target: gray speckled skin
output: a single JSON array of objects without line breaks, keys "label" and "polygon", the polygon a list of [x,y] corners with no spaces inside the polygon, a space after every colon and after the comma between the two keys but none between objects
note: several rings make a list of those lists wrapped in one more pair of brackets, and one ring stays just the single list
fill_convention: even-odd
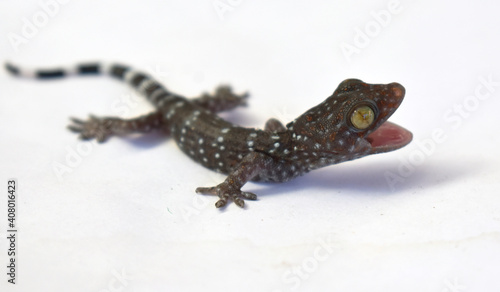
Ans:
[{"label": "gray speckled skin", "polygon": [[[245,206],[243,199],[257,199],[255,194],[241,191],[241,187],[250,180],[261,181],[284,182],[315,169],[372,154],[394,150],[407,144],[380,148],[372,147],[368,136],[387,120],[398,107],[403,99],[405,91],[401,85],[394,83],[383,85],[367,84],[357,79],[348,79],[341,83],[332,95],[285,126],[275,119],[271,119],[267,122],[264,130],[240,127],[218,117],[215,113],[245,104],[247,95],[234,95],[229,87],[219,87],[213,96],[206,94],[198,98],[190,100],[169,92],[160,84],[148,76],[120,65],[114,65],[109,68],[109,74],[128,83],[146,96],[157,108],[156,112],[133,119],[125,120],[111,117],[101,118],[92,117],[86,121],[72,118],[73,124],[68,127],[78,133],[82,139],[96,139],[101,142],[114,135],[123,135],[136,132],[148,132],[154,130],[161,130],[171,135],[183,152],[197,162],[208,168],[228,175],[225,181],[214,187],[195,189],[199,193],[213,194],[219,197],[215,207],[223,207],[230,199],[241,207]],[[370,127],[361,131],[351,124],[349,117],[353,110],[361,105],[368,105],[375,113],[375,119]],[[61,77],[67,75],[67,70],[39,70],[34,75],[39,78]],[[77,66],[79,74],[97,74],[103,70],[97,63]],[[20,69],[8,63],[7,68],[13,74],[22,76],[27,75]]]}]

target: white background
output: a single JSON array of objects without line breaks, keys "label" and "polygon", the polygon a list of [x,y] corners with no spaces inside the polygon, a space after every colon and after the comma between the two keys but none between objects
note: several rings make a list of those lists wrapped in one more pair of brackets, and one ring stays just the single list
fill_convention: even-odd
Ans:
[{"label": "white background", "polygon": [[[285,184],[247,184],[244,189],[259,194],[259,201],[248,203],[245,211],[232,204],[220,211],[213,206],[217,198],[195,195],[194,188],[220,183],[225,177],[207,170],[185,157],[173,142],[160,135],[112,139],[103,145],[83,144],[65,128],[70,116],[85,117],[89,114],[138,116],[152,109],[128,87],[106,76],[42,82],[15,79],[1,70],[0,79],[0,213],[2,240],[0,255],[0,290],[19,291],[313,291],[500,291],[500,200],[499,196],[500,160],[499,134],[500,56],[498,1],[401,1],[394,6],[385,1],[269,1],[70,1],[44,8],[38,1],[0,1],[0,39],[1,59],[32,68],[76,63],[89,60],[120,61],[153,74],[174,92],[193,97],[222,83],[230,84],[239,92],[250,91],[249,106],[223,115],[227,119],[246,126],[261,127],[270,116],[287,122],[326,98],[345,78],[358,78],[370,83],[401,82],[407,89],[406,99],[390,120],[414,132],[414,142],[400,150],[318,170]],[[17,286],[7,284],[6,187],[8,178],[19,179]],[[56,176],[54,165],[67,165],[71,171]],[[229,3],[231,9],[221,13],[213,4]],[[79,158],[66,159],[71,151],[80,151]],[[349,45],[356,49],[349,55],[341,50]],[[491,87],[485,87],[481,80],[493,79]],[[392,184],[385,179],[388,173],[397,178]]]}]

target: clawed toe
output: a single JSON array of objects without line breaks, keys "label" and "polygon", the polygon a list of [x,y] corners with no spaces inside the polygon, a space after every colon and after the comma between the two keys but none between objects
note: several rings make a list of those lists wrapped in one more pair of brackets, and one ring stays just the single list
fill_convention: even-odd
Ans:
[{"label": "clawed toe", "polygon": [[85,121],[82,120],[74,117],[70,117],[70,119],[73,123],[77,125],[81,125],[85,124]]},{"label": "clawed toe", "polygon": [[77,118],[71,117],[70,119],[72,123],[73,124],[68,125],[68,127],[67,128],[73,132],[78,133],[79,133],[83,130],[83,126],[85,122],[84,121]]},{"label": "clawed toe", "polygon": [[228,201],[224,200],[221,199],[219,200],[215,203],[216,208],[220,208],[225,206],[227,202]]},{"label": "clawed toe", "polygon": [[224,207],[227,204],[228,200],[232,200],[238,207],[244,208],[245,204],[244,199],[253,200],[257,200],[257,195],[253,193],[249,192],[244,192],[240,190],[234,190],[222,184],[216,187],[199,187],[196,189],[196,193],[215,195],[219,196],[219,200],[214,204],[218,208]]},{"label": "clawed toe", "polygon": [[195,191],[196,193],[203,194],[208,194],[217,195],[216,188],[214,187],[198,187]]},{"label": "clawed toe", "polygon": [[252,200],[257,200],[257,195],[253,193],[247,192],[241,192],[241,194],[245,199]]}]

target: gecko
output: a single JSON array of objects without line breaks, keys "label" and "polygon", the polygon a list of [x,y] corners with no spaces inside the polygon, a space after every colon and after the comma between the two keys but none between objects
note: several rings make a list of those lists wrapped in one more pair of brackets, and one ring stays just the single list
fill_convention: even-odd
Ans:
[{"label": "gecko", "polygon": [[263,129],[241,127],[219,117],[217,113],[246,105],[248,94],[234,94],[230,86],[218,86],[213,94],[206,93],[197,98],[189,99],[170,91],[151,76],[121,64],[83,63],[74,67],[30,70],[6,62],[5,67],[13,76],[34,78],[43,80],[59,78],[71,75],[91,75],[106,74],[127,83],[144,96],[156,109],[151,113],[130,119],[114,117],[98,117],[91,115],[87,120],[72,118],[68,128],[84,140],[95,139],[101,143],[113,136],[122,136],[135,133],[146,133],[159,130],[169,135],[186,155],[207,168],[227,175],[226,179],[218,185],[210,187],[197,187],[196,193],[218,196],[215,206],[221,208],[231,201],[243,209],[246,200],[257,200],[257,194],[241,190],[248,181],[285,182],[319,168],[375,154],[389,152],[403,147],[412,141],[412,132],[386,120],[398,109],[405,95],[405,89],[400,83],[369,84],[357,79],[347,79],[341,82],[330,96],[285,125],[273,117],[267,121]]}]

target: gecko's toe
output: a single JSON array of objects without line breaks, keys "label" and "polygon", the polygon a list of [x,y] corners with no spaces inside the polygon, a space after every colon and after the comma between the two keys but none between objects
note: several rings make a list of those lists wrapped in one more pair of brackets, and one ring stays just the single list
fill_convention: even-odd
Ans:
[{"label": "gecko's toe", "polygon": [[82,125],[86,122],[82,120],[74,117],[70,117],[70,119],[74,124],[78,125]]},{"label": "gecko's toe", "polygon": [[100,120],[98,117],[92,114],[89,114],[89,120],[91,121],[95,121]]},{"label": "gecko's toe", "polygon": [[101,132],[97,132],[99,133],[96,133],[95,137],[98,142],[101,143],[105,142],[106,141],[108,137]]},{"label": "gecko's toe", "polygon": [[215,207],[217,208],[221,208],[225,206],[227,202],[227,201],[221,199],[219,200],[215,203]]},{"label": "gecko's toe", "polygon": [[87,141],[88,140],[90,140],[94,138],[94,137],[89,135],[82,132],[78,137],[79,139]]},{"label": "gecko's toe", "polygon": [[217,195],[216,188],[214,187],[200,187],[196,188],[195,192],[201,194],[206,194]]},{"label": "gecko's toe", "polygon": [[249,192],[241,192],[241,196],[246,199],[251,200],[257,200],[257,195],[253,193]]},{"label": "gecko's toe", "polygon": [[82,132],[83,129],[81,127],[73,125],[70,125],[66,127],[71,131],[75,133],[79,133]]},{"label": "gecko's toe", "polygon": [[236,205],[242,208],[244,208],[245,203],[243,202],[245,201],[237,197],[234,197],[233,200]]},{"label": "gecko's toe", "polygon": [[70,119],[72,123],[66,127],[69,129],[69,130],[75,133],[80,133],[83,131],[83,127],[85,123],[83,120],[77,118],[71,117]]}]

